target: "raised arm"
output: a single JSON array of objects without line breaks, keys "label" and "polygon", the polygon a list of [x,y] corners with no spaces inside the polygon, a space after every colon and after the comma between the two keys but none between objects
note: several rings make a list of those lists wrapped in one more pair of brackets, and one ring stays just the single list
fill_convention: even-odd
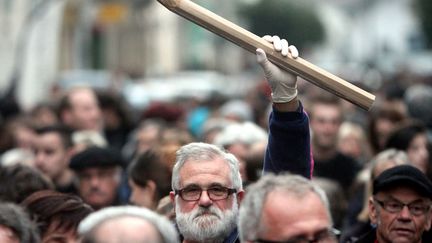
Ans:
[{"label": "raised arm", "polygon": [[[282,70],[268,60],[265,52],[261,49],[257,49],[256,53],[258,62],[262,68],[272,91],[271,95],[273,108],[269,120],[269,139],[264,162],[264,172],[271,172],[275,173],[290,172],[311,178],[313,166],[310,143],[309,120],[297,96],[297,75]],[[295,46],[289,46],[287,41],[276,36],[264,36],[263,38],[272,43],[273,43],[275,50],[280,51],[282,55],[288,58],[294,58],[298,57],[298,52]]]}]

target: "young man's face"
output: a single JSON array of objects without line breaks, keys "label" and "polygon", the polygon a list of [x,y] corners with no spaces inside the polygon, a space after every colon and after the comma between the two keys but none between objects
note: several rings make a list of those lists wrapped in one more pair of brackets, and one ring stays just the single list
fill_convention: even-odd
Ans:
[{"label": "young man's face", "polygon": [[338,106],[329,104],[318,103],[313,106],[311,119],[310,123],[312,131],[312,138],[314,145],[323,148],[332,148],[336,146],[337,138],[342,119],[341,115],[342,116],[340,108]]},{"label": "young man's face", "polygon": [[35,165],[39,170],[50,178],[55,182],[59,179],[64,172],[68,169],[69,156],[68,152],[63,143],[61,137],[58,133],[52,132],[43,134],[37,135],[36,140],[34,147],[35,159]]},{"label": "young man's face", "polygon": [[429,146],[428,138],[426,133],[419,133],[413,138],[408,147],[406,152],[412,164],[419,169],[424,173],[427,173],[430,158],[428,146]]},{"label": "young man's face", "polygon": [[[129,202],[134,205],[136,205],[142,207],[153,209],[155,207],[155,203],[157,203],[158,202],[154,202],[155,195],[156,185],[153,181],[149,182],[146,186],[142,186],[134,182],[133,179],[129,179],[128,182],[131,192],[129,199]],[[150,185],[151,182],[154,185]]]},{"label": "young man's face", "polygon": [[76,128],[78,130],[91,130],[100,131],[103,125],[103,121],[102,112],[99,106],[97,98],[93,91],[85,89],[81,89],[71,93],[69,99],[71,105],[69,117],[70,117],[67,122],[69,126]]},{"label": "young man's face", "polygon": [[[377,225],[377,237],[379,243],[384,243],[388,242],[397,243],[416,243],[421,242],[422,235],[425,230],[429,230],[431,223],[430,200],[420,195],[415,191],[408,187],[402,186],[390,190],[377,193],[369,202],[370,218],[372,222]],[[402,208],[399,210],[393,210],[396,208]],[[422,208],[428,209],[422,212]],[[416,213],[413,211],[420,212],[422,213]]]}]

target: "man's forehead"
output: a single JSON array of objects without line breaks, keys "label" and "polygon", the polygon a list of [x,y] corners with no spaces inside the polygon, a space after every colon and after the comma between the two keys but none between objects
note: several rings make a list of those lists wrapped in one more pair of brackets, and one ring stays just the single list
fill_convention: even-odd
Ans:
[{"label": "man's forehead", "polygon": [[104,172],[113,172],[118,168],[120,167],[116,166],[96,166],[94,167],[90,167],[84,168],[77,173],[82,174],[88,174]]},{"label": "man's forehead", "polygon": [[[146,220],[135,216],[129,216],[125,215],[117,218],[110,219],[100,224],[96,229],[96,233],[100,240],[104,240],[115,239],[119,242],[136,240],[142,242],[155,242],[159,241],[159,233],[157,229],[153,224]],[[123,238],[126,237],[127,239]]]},{"label": "man's forehead", "polygon": [[393,188],[389,188],[385,190],[380,191],[375,195],[377,195],[393,199],[410,199],[411,201],[418,200],[425,200],[423,201],[432,200],[427,197],[422,195],[417,189],[410,186],[402,185],[398,185],[400,186],[394,186]]},{"label": "man's forehead", "polygon": [[319,196],[314,192],[310,190],[302,192],[296,192],[292,190],[285,188],[274,188],[274,189],[270,191],[267,195],[266,202],[271,202],[276,199],[282,201],[300,202],[305,201],[311,202],[312,201],[322,204],[322,202]]},{"label": "man's forehead", "polygon": [[[287,214],[298,215],[302,211],[311,211],[309,206],[313,207],[316,212],[320,212],[327,213],[326,207],[320,198],[315,192],[309,191],[302,193],[295,193],[291,191],[284,189],[275,189],[268,193],[267,197],[265,198],[264,209],[269,209],[273,212],[283,210],[287,205],[291,205],[292,209],[297,207],[297,210],[288,210]],[[293,217],[293,221],[297,221],[297,217]]]},{"label": "man's forehead", "polygon": [[36,148],[41,147],[57,147],[60,145],[62,145],[62,139],[60,134],[55,132],[50,132],[48,133],[40,134],[36,136],[37,143],[35,143],[35,146]]},{"label": "man's forehead", "polygon": [[[286,190],[274,190],[268,194],[263,209],[262,220],[263,226],[267,229],[263,237],[272,235],[276,237],[287,238],[293,237],[293,236],[314,234],[317,232],[331,227],[331,220],[328,214],[326,207],[321,200],[318,195],[312,192],[308,192],[302,196],[287,192]],[[287,205],[289,205],[290,210],[287,210]]]},{"label": "man's forehead", "polygon": [[180,172],[185,171],[205,172],[209,172],[230,170],[228,163],[220,157],[204,160],[192,159],[186,161],[182,167],[180,168]]},{"label": "man's forehead", "polygon": [[196,184],[201,186],[215,184],[213,183],[225,184],[231,182],[231,177],[230,168],[226,162],[219,158],[217,158],[212,160],[202,161],[191,160],[186,162],[180,170],[180,184],[184,185],[191,184]]}]

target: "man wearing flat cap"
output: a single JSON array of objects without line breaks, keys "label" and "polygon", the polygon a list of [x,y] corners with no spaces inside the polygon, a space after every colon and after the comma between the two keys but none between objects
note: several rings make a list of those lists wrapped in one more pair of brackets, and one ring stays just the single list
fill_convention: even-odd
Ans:
[{"label": "man wearing flat cap", "polygon": [[90,205],[96,210],[109,206],[114,206],[120,204],[118,192],[120,185],[124,163],[120,153],[113,149],[97,147],[90,147],[75,155],[71,159],[70,166],[76,173],[79,181],[78,190],[79,195],[86,203]]},{"label": "man wearing flat cap", "polygon": [[373,194],[369,201],[369,216],[375,229],[359,239],[357,243],[428,243],[431,241],[425,240],[425,232],[431,228],[431,211],[432,189],[432,182],[427,178],[425,174],[413,166],[409,165],[400,165],[387,170],[380,174],[373,182]]}]

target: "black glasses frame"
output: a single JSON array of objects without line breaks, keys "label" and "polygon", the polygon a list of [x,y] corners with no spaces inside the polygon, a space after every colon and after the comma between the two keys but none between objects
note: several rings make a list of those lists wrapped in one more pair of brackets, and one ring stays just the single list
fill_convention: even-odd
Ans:
[{"label": "black glasses frame", "polygon": [[411,215],[417,216],[421,216],[425,214],[431,209],[431,205],[424,205],[424,206],[421,210],[421,212],[418,212],[414,211],[414,204],[416,204],[416,202],[408,203],[408,204],[401,202],[397,200],[391,200],[392,203],[393,202],[397,204],[398,204],[398,208],[393,209],[388,207],[390,206],[388,204],[390,201],[385,201],[374,198],[373,200],[379,204],[384,210],[390,213],[400,213],[406,205]]},{"label": "black glasses frame", "polygon": [[[185,188],[177,190],[174,190],[175,194],[175,195],[179,195],[182,200],[187,201],[196,201],[200,199],[203,191],[207,191],[208,197],[213,201],[217,201],[226,199],[231,195],[238,192],[237,191],[237,190],[233,188],[229,188],[221,186],[214,186],[206,189],[198,188],[200,187],[194,188]],[[195,197],[191,198],[185,198],[184,193],[185,191],[193,189],[199,190],[199,194],[197,193]],[[217,196],[215,192],[217,190],[223,193],[223,195],[221,196]]]}]

